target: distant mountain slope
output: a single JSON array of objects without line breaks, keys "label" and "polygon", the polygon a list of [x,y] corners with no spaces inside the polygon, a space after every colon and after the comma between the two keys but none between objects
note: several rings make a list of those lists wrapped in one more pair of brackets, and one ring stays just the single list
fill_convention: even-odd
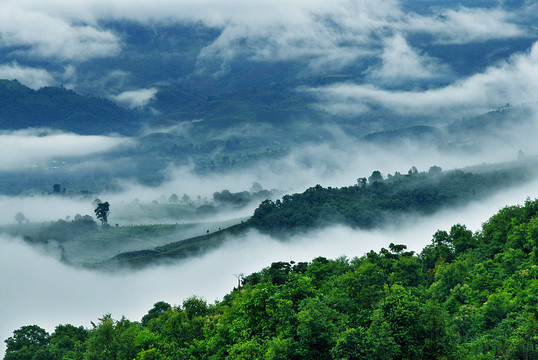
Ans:
[{"label": "distant mountain slope", "polygon": [[533,127],[533,115],[536,110],[536,103],[513,105],[509,104],[483,114],[454,121],[446,125],[432,122],[435,125],[416,125],[369,133],[361,138],[364,141],[384,146],[401,146],[406,143],[434,144],[444,150],[453,150],[462,149],[461,144],[470,147],[492,139],[506,137],[512,130]]},{"label": "distant mountain slope", "polygon": [[442,131],[435,127],[424,125],[419,125],[406,128],[377,132],[369,134],[363,137],[364,140],[371,142],[382,144],[394,144],[401,145],[401,143],[405,141],[425,143],[437,141],[443,139],[444,135]]},{"label": "distant mountain slope", "polygon": [[78,133],[91,135],[112,133],[133,134],[139,127],[139,122],[135,113],[121,108],[106,99],[80,95],[68,89],[57,87],[47,87],[37,90],[33,90],[21,84],[17,81],[0,80],[0,130],[14,130],[32,127],[49,127]]}]

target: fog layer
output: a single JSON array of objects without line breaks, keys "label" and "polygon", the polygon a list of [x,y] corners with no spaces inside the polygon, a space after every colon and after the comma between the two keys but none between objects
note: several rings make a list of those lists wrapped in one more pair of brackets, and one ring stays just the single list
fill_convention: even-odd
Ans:
[{"label": "fog layer", "polygon": [[[460,150],[440,151],[437,144],[420,144],[409,142],[402,142],[395,145],[384,144],[376,145],[358,141],[334,129],[334,138],[331,142],[299,146],[287,155],[276,159],[265,159],[244,167],[204,174],[196,173],[194,166],[171,166],[163,170],[164,182],[158,186],[144,186],[133,180],[119,180],[118,190],[81,196],[48,196],[54,183],[62,184],[72,174],[82,174],[86,171],[110,171],[114,180],[114,171],[137,161],[124,159],[101,161],[98,153],[134,141],[124,138],[98,137],[91,136],[87,137],[59,133],[40,137],[25,131],[2,135],[7,142],[2,144],[15,157],[4,157],[0,162],[0,169],[9,169],[31,164],[37,158],[50,161],[80,154],[87,154],[82,160],[67,163],[56,178],[49,164],[33,172],[32,176],[46,174],[53,181],[48,186],[45,193],[33,192],[32,196],[0,196],[0,224],[13,224],[15,214],[20,211],[32,222],[53,221],[80,214],[93,215],[95,197],[111,204],[110,224],[138,224],[147,222],[148,218],[133,218],[127,222],[121,212],[133,203],[149,204],[153,202],[166,203],[173,193],[180,198],[185,194],[200,205],[212,201],[213,193],[227,189],[232,192],[248,191],[255,182],[268,190],[276,189],[274,195],[278,197],[286,193],[303,192],[306,188],[317,185],[339,187],[356,184],[358,178],[367,177],[376,169],[385,176],[399,172],[405,174],[413,165],[420,171],[427,171],[433,164],[446,170],[481,164],[491,164],[516,160],[520,150],[529,157],[538,154],[538,146],[533,135],[538,130],[533,117],[526,124],[514,126],[486,139],[482,138],[472,143],[472,152]],[[212,220],[219,221],[250,216],[261,200],[229,212]]]},{"label": "fog layer", "polygon": [[64,159],[99,154],[107,152],[119,146],[132,144],[132,140],[126,138],[99,136],[85,136],[46,129],[27,129],[16,131],[6,131],[0,132],[0,153],[4,155],[0,162],[0,171],[19,170],[41,166],[52,160],[59,159]]}]

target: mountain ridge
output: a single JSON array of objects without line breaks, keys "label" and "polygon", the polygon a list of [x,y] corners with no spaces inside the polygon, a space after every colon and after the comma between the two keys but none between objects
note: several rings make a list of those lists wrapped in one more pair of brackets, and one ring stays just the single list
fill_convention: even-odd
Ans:
[{"label": "mountain ridge", "polygon": [[138,131],[141,124],[138,115],[134,112],[121,108],[109,100],[97,97],[80,95],[73,91],[62,87],[47,86],[34,91],[15,80],[0,80],[0,130],[18,130],[28,128],[51,128],[86,135],[99,135],[117,133],[124,135],[133,135]]}]

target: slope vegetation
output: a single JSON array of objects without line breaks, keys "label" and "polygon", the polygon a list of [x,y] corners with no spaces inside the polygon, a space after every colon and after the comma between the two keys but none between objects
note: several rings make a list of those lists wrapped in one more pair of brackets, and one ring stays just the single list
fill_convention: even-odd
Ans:
[{"label": "slope vegetation", "polygon": [[405,216],[413,213],[424,215],[432,214],[441,209],[463,204],[486,197],[504,188],[522,183],[530,179],[533,172],[527,168],[520,167],[477,173],[465,172],[460,170],[443,172],[437,167],[432,167],[429,172],[419,172],[413,169],[406,175],[396,174],[385,179],[375,177],[376,171],[369,179],[361,178],[356,185],[339,188],[324,188],[319,185],[308,189],[301,194],[286,195],[280,200],[266,200],[261,203],[249,220],[233,227],[205,235],[142,251],[123,253],[97,266],[102,267],[113,267],[119,264],[139,268],[157,261],[169,261],[211,249],[219,245],[228,238],[243,233],[249,229],[254,229],[284,239],[291,235],[329,225],[339,223],[363,229],[376,228],[403,220]]}]

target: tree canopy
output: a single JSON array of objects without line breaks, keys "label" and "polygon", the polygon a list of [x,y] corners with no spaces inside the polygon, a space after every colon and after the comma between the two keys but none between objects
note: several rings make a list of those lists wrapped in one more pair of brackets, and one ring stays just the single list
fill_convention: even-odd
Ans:
[{"label": "tree canopy", "polygon": [[96,215],[97,218],[102,221],[102,226],[104,227],[108,225],[108,216],[110,212],[110,206],[108,202],[98,202],[97,205],[96,209],[94,211]]},{"label": "tree canopy", "polygon": [[324,187],[317,185],[308,189],[302,193],[286,195],[276,201],[266,200],[261,203],[247,223],[259,230],[274,233],[288,233],[292,231],[300,231],[329,223],[339,222],[355,227],[369,229],[380,226],[389,221],[395,221],[399,216],[409,213],[430,214],[444,207],[479,198],[502,188],[525,180],[528,174],[522,169],[475,173],[458,170],[442,172],[440,168],[434,166],[427,172],[419,172],[414,166],[406,176],[397,172],[393,175],[389,174],[385,180],[379,171],[374,171],[368,179],[360,177],[356,185],[340,188]]}]

